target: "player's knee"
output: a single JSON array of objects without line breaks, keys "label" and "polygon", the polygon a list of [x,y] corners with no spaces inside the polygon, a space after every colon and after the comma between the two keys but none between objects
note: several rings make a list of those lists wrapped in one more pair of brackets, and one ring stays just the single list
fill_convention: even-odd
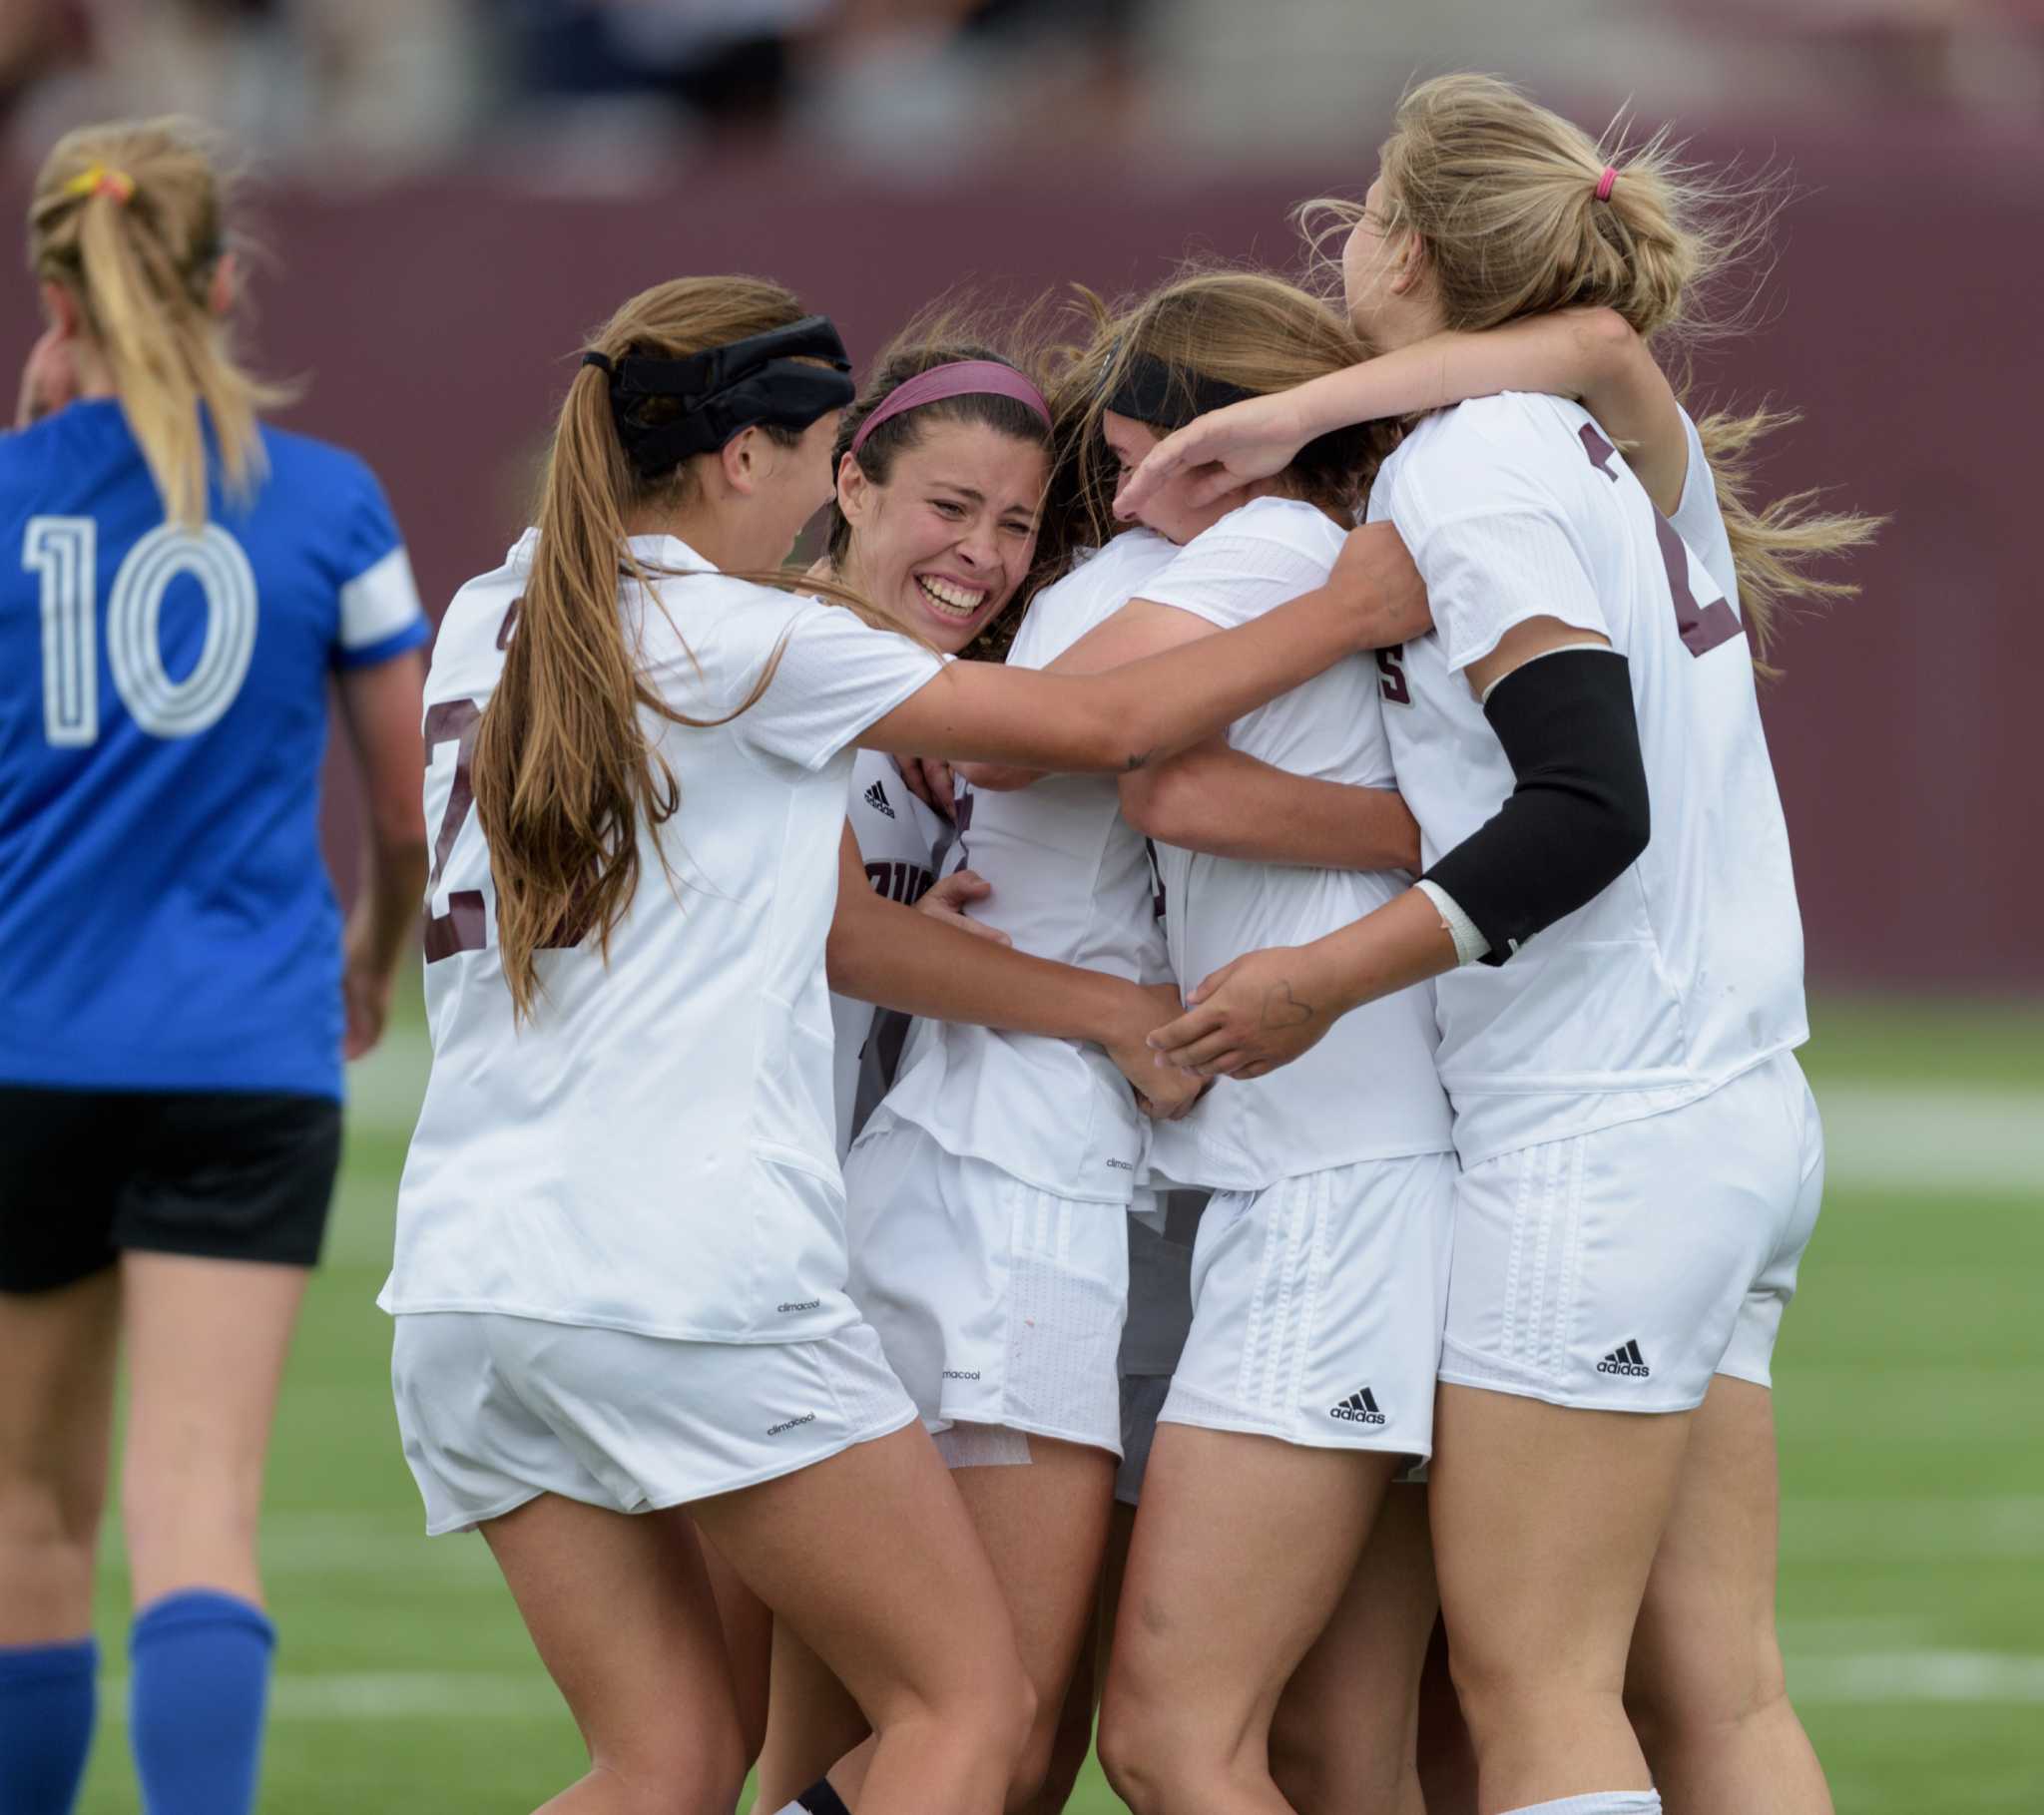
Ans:
[{"label": "player's knee", "polygon": [[1698,1743],[1713,1744],[1748,1722],[1766,1718],[1787,1703],[1786,1671],[1773,1625],[1711,1639],[1698,1633],[1696,1643],[1647,1667],[1636,1666],[1628,1673],[1624,1694],[1626,1712],[1648,1753]]},{"label": "player's knee", "polygon": [[1411,1729],[1357,1725],[1354,1709],[1287,1712],[1281,1700],[1269,1739],[1269,1771],[1287,1804],[1301,1815],[1346,1815],[1352,1811],[1389,1809],[1414,1805],[1400,1799],[1407,1777],[1415,1779]]},{"label": "player's knee", "polygon": [[1170,1706],[1111,1676],[1103,1701],[1096,1743],[1102,1766],[1115,1792],[1140,1815],[1151,1811],[1188,1806],[1212,1787],[1218,1768],[1209,1742],[1204,1744],[1200,1724],[1183,1705]]},{"label": "player's knee", "polygon": [[103,1494],[96,1483],[73,1482],[57,1477],[25,1472],[0,1474],[0,1544],[11,1550],[44,1553],[79,1551],[89,1554],[94,1546],[102,1512]]},{"label": "player's knee", "polygon": [[742,1729],[736,1720],[715,1719],[681,1723],[639,1736],[630,1745],[598,1749],[592,1773],[605,1779],[607,1804],[633,1815],[679,1815],[679,1811],[723,1811],[735,1808],[742,1795],[747,1772]]}]

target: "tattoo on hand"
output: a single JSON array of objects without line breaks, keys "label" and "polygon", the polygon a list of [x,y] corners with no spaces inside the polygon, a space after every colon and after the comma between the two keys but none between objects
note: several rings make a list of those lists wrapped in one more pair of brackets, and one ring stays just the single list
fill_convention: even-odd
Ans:
[{"label": "tattoo on hand", "polygon": [[1133,751],[1127,756],[1125,767],[1126,771],[1132,772],[1145,766],[1149,763],[1154,753],[1151,749],[1142,751]]},{"label": "tattoo on hand", "polygon": [[1317,1011],[1315,1007],[1296,999],[1288,983],[1280,983],[1267,988],[1260,1025],[1266,1029],[1295,1027],[1311,1020]]}]

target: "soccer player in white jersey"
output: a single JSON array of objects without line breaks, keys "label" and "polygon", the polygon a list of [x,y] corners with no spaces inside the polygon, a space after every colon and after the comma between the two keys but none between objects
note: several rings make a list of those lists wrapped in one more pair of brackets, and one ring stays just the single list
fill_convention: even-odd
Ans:
[{"label": "soccer player in white jersey", "polygon": [[[1387,1001],[1305,1074],[1273,1088],[1215,1093],[1181,1123],[1158,1129],[1150,1164],[1166,1181],[1213,1190],[1194,1263],[1194,1319],[1150,1457],[1122,1597],[1144,1614],[1119,1620],[1102,1712],[1101,1753],[1116,1787],[1139,1808],[1195,1806],[1216,1793],[1276,1799],[1266,1745],[1275,1705],[1349,1583],[1392,1476],[1428,1451],[1453,1176],[1448,1110],[1435,1076],[1428,993]],[[1102,328],[1080,460],[1105,511],[1113,452],[1133,460],[1154,430],[1208,403],[1342,369],[1362,350],[1336,311],[1276,277],[1211,271],[1178,279]],[[1213,637],[1322,583],[1342,551],[1376,453],[1368,431],[1345,431],[1314,447],[1257,498],[1192,514],[1160,509],[1146,520],[1177,551],[1062,669],[1125,661]],[[1173,968],[1191,977],[1272,940],[1314,936],[1390,898],[1392,885],[1368,871],[1277,868],[1165,844],[1158,855]],[[1361,789],[1391,784],[1372,668],[1345,663],[1229,729],[1234,761],[1291,768],[1352,805]],[[1378,1600],[1400,1610],[1379,1623],[1380,1662],[1365,1698],[1393,1774],[1411,1775],[1409,1711],[1433,1611],[1419,1497],[1407,1494],[1399,1510],[1415,1568],[1392,1568]],[[1410,823],[1389,799],[1381,865],[1410,859]],[[1225,823],[1190,833],[1231,849]],[[1366,1108],[1353,1103],[1357,1078],[1368,1081]]]},{"label": "soccer player in white jersey", "polygon": [[[427,685],[428,819],[437,827],[425,939],[434,1064],[400,1189],[396,1253],[381,1302],[395,1317],[393,1382],[404,1449],[436,1533],[481,1529],[591,1749],[592,1768],[555,1807],[730,1806],[744,1777],[743,1734],[696,1531],[830,1664],[872,1717],[875,1735],[803,1807],[997,1809],[1032,1714],[998,1588],[935,1452],[846,1295],[841,1185],[834,1159],[825,956],[841,868],[845,792],[854,745],[1071,768],[1121,769],[1205,735],[1360,646],[1376,615],[1352,568],[1272,620],[1111,677],[1059,679],[942,659],[841,604],[759,583],[831,490],[827,450],[851,388],[836,333],[777,286],[746,277],[665,282],[624,304],[588,349],[562,406],[535,530],[449,606]],[[935,924],[920,939],[983,943]]]},{"label": "soccer player in white jersey", "polygon": [[[1664,389],[1657,421],[1602,425],[1571,400],[1514,393],[1432,414],[1413,429],[1378,479],[1370,514],[1398,525],[1427,580],[1434,629],[1385,656],[1382,687],[1402,784],[1422,826],[1428,872],[1416,889],[1347,930],[1299,949],[1260,953],[1205,981],[1160,1044],[1177,1063],[1254,1080],[1311,1048],[1347,1008],[1411,977],[1440,975],[1441,1057],[1463,1158],[1433,1486],[1435,1539],[1455,1675],[1477,1750],[1482,1809],[1623,1814],[1672,1807],[1828,1811],[1824,1777],[1786,1695],[1774,1620],[1776,1465],[1768,1362],[1821,1193],[1822,1135],[1791,1051],[1804,1037],[1800,936],[1783,819],[1758,712],[1754,678],[1774,604],[1811,586],[1795,559],[1854,546],[1872,531],[1865,519],[1747,510],[1736,473],[1712,472],[1705,438]],[[1409,94],[1344,253],[1347,299],[1358,326],[1390,348],[1568,303],[1607,304],[1643,335],[1680,320],[1687,285],[1711,264],[1710,222],[1661,141],[1615,154],[1494,79],[1454,76]],[[1304,433],[1348,419],[1339,378],[1295,399]],[[1710,438],[1736,451],[1761,424],[1717,420]],[[1616,457],[1607,426],[1640,441],[1638,476]],[[1224,454],[1228,431],[1210,425],[1187,438]]]},{"label": "soccer player in white jersey", "polygon": [[[340,1151],[342,1065],[378,1040],[426,871],[417,729],[426,625],[396,525],[374,476],[354,455],[261,419],[282,398],[238,362],[230,329],[240,289],[232,187],[195,128],[165,120],[80,129],[51,150],[28,205],[28,251],[48,324],[25,369],[18,429],[0,441],[0,1812],[57,1815],[72,1808],[96,1716],[94,1582],[115,1425],[117,1362],[127,1372],[121,1526],[134,1604],[126,1729],[145,1806],[161,1815],[239,1815],[255,1806],[275,1630],[264,1609],[257,1547],[264,1458],[297,1311],[322,1241]],[[369,832],[356,907],[344,929],[319,851],[319,776],[332,696],[360,770]]]}]

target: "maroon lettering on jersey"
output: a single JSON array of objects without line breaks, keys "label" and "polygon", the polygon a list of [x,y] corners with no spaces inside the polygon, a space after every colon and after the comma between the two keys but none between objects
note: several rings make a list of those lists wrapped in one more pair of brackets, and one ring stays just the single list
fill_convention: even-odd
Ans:
[{"label": "maroon lettering on jersey", "polygon": [[1696,599],[1689,586],[1689,551],[1669,521],[1656,510],[1654,520],[1657,541],[1670,588],[1681,640],[1693,657],[1699,657],[1743,635],[1743,624],[1727,600],[1720,596],[1706,606]]},{"label": "maroon lettering on jersey", "polygon": [[864,867],[867,878],[874,891],[885,899],[912,906],[927,892],[934,879],[929,869],[903,861],[893,860],[866,863]]},{"label": "maroon lettering on jersey", "polygon": [[1594,423],[1585,422],[1579,430],[1579,438],[1592,465],[1615,484],[1620,476],[1610,463],[1616,454],[1616,449],[1601,433]]},{"label": "maroon lettering on jersey", "polygon": [[1376,650],[1375,655],[1376,664],[1380,672],[1380,692],[1386,703],[1411,704],[1411,696],[1403,666],[1403,644]]},{"label": "maroon lettering on jersey", "polygon": [[[1721,596],[1707,605],[1697,600],[1690,587],[1689,552],[1670,522],[1650,502],[1658,548],[1667,580],[1682,643],[1697,658],[1743,635],[1744,627],[1729,602]],[[1578,435],[1591,464],[1616,484],[1619,476],[1611,462],[1617,451],[1592,423],[1584,423]]]},{"label": "maroon lettering on jersey", "polygon": [[1144,842],[1151,880],[1153,897],[1153,917],[1160,923],[1167,918],[1167,892],[1161,869],[1161,864],[1154,840],[1146,836]]},{"label": "maroon lettering on jersey", "polygon": [[435,841],[432,867],[427,886],[428,917],[423,931],[424,957],[428,965],[459,952],[483,949],[487,941],[486,905],[481,891],[461,890],[451,892],[446,915],[431,915],[430,900],[438,887],[448,856],[473,804],[471,765],[475,737],[481,714],[480,706],[472,698],[439,702],[428,709],[424,722],[424,743],[428,763],[439,745],[454,740],[458,745],[455,769],[447,803]]},{"label": "maroon lettering on jersey", "polygon": [[[434,844],[433,861],[427,885],[427,916],[423,931],[424,960],[428,965],[463,952],[481,951],[487,946],[488,902],[483,890],[452,890],[446,915],[431,914],[431,899],[440,882],[448,856],[473,807],[472,761],[482,708],[477,700],[465,698],[440,702],[428,708],[424,722],[425,753],[428,764],[440,744],[457,742],[457,756],[448,799]],[[589,933],[586,917],[574,911],[571,896],[571,911],[553,938],[539,949],[572,949]]]}]

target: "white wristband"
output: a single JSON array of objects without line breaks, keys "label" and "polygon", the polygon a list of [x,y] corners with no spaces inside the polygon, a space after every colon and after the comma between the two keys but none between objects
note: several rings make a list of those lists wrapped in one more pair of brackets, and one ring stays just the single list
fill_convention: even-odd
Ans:
[{"label": "white wristband", "polygon": [[1483,958],[1491,951],[1490,943],[1450,894],[1438,884],[1428,879],[1421,879],[1413,885],[1432,901],[1440,916],[1442,925],[1450,932],[1455,948],[1458,966],[1470,964]]}]

